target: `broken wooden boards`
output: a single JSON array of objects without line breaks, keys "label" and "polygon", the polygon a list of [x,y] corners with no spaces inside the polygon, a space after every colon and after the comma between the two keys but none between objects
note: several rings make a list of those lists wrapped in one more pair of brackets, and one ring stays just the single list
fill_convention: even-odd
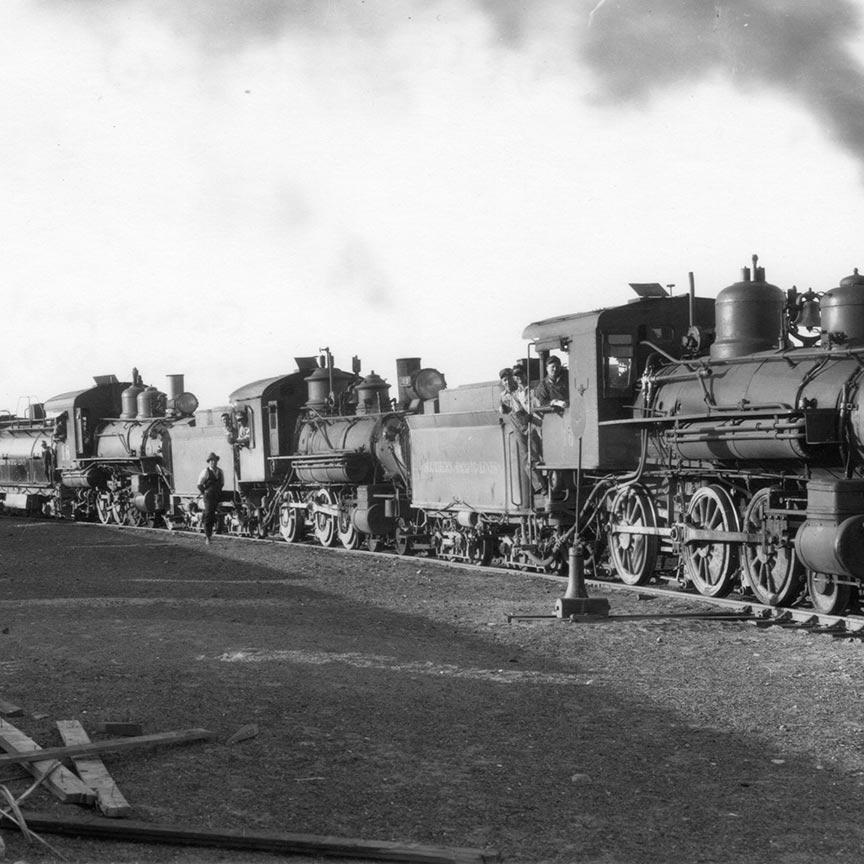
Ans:
[{"label": "broken wooden boards", "polygon": [[[131,811],[131,807],[122,794],[99,756],[93,755],[89,756],[81,755],[71,757],[77,772],[82,781],[94,791],[97,797],[97,806],[104,815],[111,818],[126,817]],[[71,745],[90,743],[90,739],[78,720],[57,720],[56,724],[64,744]]]},{"label": "broken wooden boards", "polygon": [[[155,745],[176,744],[215,739],[215,733],[203,729],[195,728],[191,729],[131,737],[111,739],[104,741],[83,743],[67,746],[42,749],[32,741],[33,747],[5,755],[0,755],[0,766],[13,763],[35,763],[45,759],[64,758],[82,755],[91,755],[109,752],[120,752]],[[10,726],[3,720],[0,724],[0,729]]]},{"label": "broken wooden boards", "polygon": [[44,778],[44,784],[57,798],[65,803],[82,803],[91,804],[96,801],[96,793],[75,776],[71,771],[67,769],[55,758],[46,758],[41,756],[42,747],[6,720],[0,720],[0,746],[14,755],[7,757],[10,761],[19,761],[21,756],[28,756],[35,753],[38,761],[21,762],[27,771],[37,778]]},{"label": "broken wooden boards", "polygon": [[[92,742],[78,721],[57,721],[57,727],[66,745],[62,747],[43,748],[8,721],[0,719],[0,746],[9,752],[0,756],[0,764],[19,764],[38,779],[42,779],[51,792],[65,803],[97,804],[102,812],[109,817],[125,816],[132,811],[97,754],[135,749],[157,745],[184,743],[215,738],[215,734],[203,729],[193,729]],[[63,766],[59,759],[71,758],[81,778]]]}]

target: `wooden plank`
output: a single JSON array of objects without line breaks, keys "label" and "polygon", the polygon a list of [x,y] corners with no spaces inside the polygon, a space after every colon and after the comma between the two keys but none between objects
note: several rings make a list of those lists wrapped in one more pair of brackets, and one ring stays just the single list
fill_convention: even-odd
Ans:
[{"label": "wooden plank", "polygon": [[[45,778],[44,783],[53,794],[65,803],[76,803],[93,804],[96,799],[96,794],[55,758],[47,761],[27,762],[24,766],[28,772],[37,778]],[[0,756],[0,759],[9,757],[13,761],[20,761],[21,756],[30,757],[35,753],[38,760],[41,747],[21,731],[5,720],[0,720],[0,744],[6,751],[12,751],[15,755],[8,757]]]},{"label": "wooden plank", "polygon": [[190,829],[177,826],[158,826],[148,823],[130,820],[116,821],[102,818],[84,819],[54,816],[24,811],[29,829],[37,832],[62,834],[83,837],[95,837],[125,842],[162,843],[178,845],[205,846],[237,850],[264,851],[283,855],[310,854],[351,858],[406,862],[410,864],[491,864],[502,861],[500,854],[494,849],[458,848],[439,847],[384,841],[366,840],[302,834],[265,833],[241,831],[217,831]]},{"label": "wooden plank", "polygon": [[140,723],[124,721],[106,721],[100,725],[99,731],[107,735],[117,737],[134,737],[143,735],[143,729]]},{"label": "wooden plank", "polygon": [[20,716],[24,713],[23,709],[15,704],[0,697],[0,716]]},{"label": "wooden plank", "polygon": [[14,754],[0,755],[0,766],[12,763],[31,763],[46,759],[61,759],[79,755],[90,755],[136,749],[155,745],[178,744],[204,740],[211,740],[216,737],[215,733],[202,729],[190,729],[133,737],[112,739],[69,746],[39,749],[38,752],[18,752]]},{"label": "wooden plank", "polygon": [[[116,783],[109,773],[100,757],[96,756],[77,756],[72,758],[76,771],[83,782],[95,791],[97,798],[97,807],[108,818],[121,818],[127,816],[133,810],[118,788]],[[56,724],[62,739],[66,745],[89,743],[90,739],[78,720],[57,720]]]}]

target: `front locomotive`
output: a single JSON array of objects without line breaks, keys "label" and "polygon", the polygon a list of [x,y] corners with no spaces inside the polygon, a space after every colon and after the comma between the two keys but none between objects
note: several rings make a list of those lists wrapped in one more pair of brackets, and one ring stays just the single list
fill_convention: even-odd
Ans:
[{"label": "front locomotive", "polygon": [[767,281],[755,258],[753,272],[745,268],[742,280],[721,291],[716,300],[716,336],[708,355],[648,366],[634,424],[646,431],[651,449],[636,480],[620,485],[609,502],[609,548],[612,567],[628,582],[646,581],[657,564],[670,566],[703,593],[719,597],[739,581],[765,603],[782,606],[797,600],[806,581],[813,606],[824,612],[838,613],[847,606],[864,579],[864,431],[860,389],[864,352],[864,279],[856,273],[819,297],[813,292],[783,291]]}]

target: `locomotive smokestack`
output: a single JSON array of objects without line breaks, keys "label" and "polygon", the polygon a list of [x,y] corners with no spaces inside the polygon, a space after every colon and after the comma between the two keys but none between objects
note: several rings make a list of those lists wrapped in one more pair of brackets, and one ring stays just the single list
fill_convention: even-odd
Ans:
[{"label": "locomotive smokestack", "polygon": [[170,374],[166,376],[168,381],[167,394],[169,400],[173,400],[184,391],[184,374]]},{"label": "locomotive smokestack", "polygon": [[176,399],[184,392],[184,374],[169,374],[166,376],[168,382],[166,407],[168,415],[172,416],[177,413]]}]

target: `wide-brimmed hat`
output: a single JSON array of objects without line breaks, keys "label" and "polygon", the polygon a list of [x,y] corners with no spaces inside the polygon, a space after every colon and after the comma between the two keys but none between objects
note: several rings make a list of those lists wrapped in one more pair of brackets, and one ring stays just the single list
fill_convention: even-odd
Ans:
[{"label": "wide-brimmed hat", "polygon": [[219,461],[220,457],[216,454],[212,452],[206,457],[206,461]]}]

